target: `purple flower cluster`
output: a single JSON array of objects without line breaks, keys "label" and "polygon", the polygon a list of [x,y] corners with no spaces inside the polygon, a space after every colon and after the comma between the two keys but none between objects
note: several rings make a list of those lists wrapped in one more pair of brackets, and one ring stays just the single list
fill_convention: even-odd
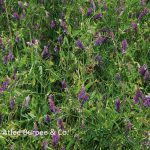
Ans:
[{"label": "purple flower cluster", "polygon": [[43,59],[44,58],[50,58],[50,54],[48,48],[48,46],[44,46],[44,50],[43,50],[41,55]]},{"label": "purple flower cluster", "polygon": [[56,146],[58,144],[60,137],[58,133],[56,132],[54,132],[52,136],[53,146]]},{"label": "purple flower cluster", "polygon": [[12,98],[10,101],[10,109],[13,110],[15,108],[16,102],[15,98]]},{"label": "purple flower cluster", "polygon": [[64,130],[64,127],[62,119],[59,118],[57,121],[57,126],[58,124],[59,129]]},{"label": "purple flower cluster", "polygon": [[6,55],[5,55],[3,59],[4,63],[5,64],[6,64],[10,61],[13,60],[14,56],[12,51],[8,51],[10,52]]},{"label": "purple flower cluster", "polygon": [[49,126],[50,122],[50,116],[47,114],[45,117],[45,121]]},{"label": "purple flower cluster", "polygon": [[134,101],[135,103],[139,103],[140,101],[144,99],[144,96],[141,90],[138,88],[136,91],[136,93],[134,97]]},{"label": "purple flower cluster", "polygon": [[122,54],[125,54],[126,52],[126,51],[128,44],[126,39],[125,38],[122,42]]},{"label": "purple flower cluster", "polygon": [[115,111],[120,112],[120,107],[121,103],[119,99],[118,100],[117,99],[115,103],[116,109],[117,110]]},{"label": "purple flower cluster", "polygon": [[9,84],[9,80],[7,78],[2,84],[0,87],[0,93],[1,95],[4,91],[8,89]]},{"label": "purple flower cluster", "polygon": [[79,49],[84,49],[84,47],[81,41],[80,40],[79,38],[76,42],[76,46],[77,45]]},{"label": "purple flower cluster", "polygon": [[146,64],[145,64],[139,68],[139,72],[141,75],[142,76],[143,76],[145,82],[149,77],[149,72]]},{"label": "purple flower cluster", "polygon": [[97,38],[94,45],[96,46],[101,45],[103,44],[106,39],[106,37],[102,37],[104,36]]},{"label": "purple flower cluster", "polygon": [[56,112],[59,113],[60,112],[59,108],[56,107],[54,101],[54,97],[51,93],[48,97],[49,105],[50,109],[52,112]]},{"label": "purple flower cluster", "polygon": [[84,86],[82,86],[81,90],[78,96],[78,99],[81,100],[82,100],[81,103],[80,108],[82,108],[84,104],[88,99],[89,97],[87,92],[86,91]]},{"label": "purple flower cluster", "polygon": [[145,16],[148,14],[149,10],[147,8],[143,8],[145,9],[139,14],[138,19],[139,20],[140,20]]}]

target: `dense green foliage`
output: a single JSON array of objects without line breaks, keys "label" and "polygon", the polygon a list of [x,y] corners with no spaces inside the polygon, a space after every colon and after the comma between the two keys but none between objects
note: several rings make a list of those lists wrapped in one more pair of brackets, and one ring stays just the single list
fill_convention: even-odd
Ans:
[{"label": "dense green foliage", "polygon": [[[150,81],[149,77],[150,61],[150,5],[149,1],[131,0],[95,0],[92,4],[92,0],[30,0],[26,1],[8,0],[0,0],[0,103],[0,149],[29,150],[52,149],[65,150],[123,150],[137,150],[150,148]],[[51,134],[45,135],[4,135],[4,131],[17,131],[21,130],[36,131],[46,131],[50,132],[51,130],[60,131],[61,125],[65,128],[61,131],[66,131],[68,135],[61,135],[57,137],[58,141]],[[59,118],[63,123],[58,123]]]}]

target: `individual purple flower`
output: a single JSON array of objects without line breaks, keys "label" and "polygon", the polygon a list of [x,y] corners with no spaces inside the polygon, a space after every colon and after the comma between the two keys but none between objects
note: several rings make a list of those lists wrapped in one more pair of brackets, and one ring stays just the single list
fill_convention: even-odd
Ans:
[{"label": "individual purple flower", "polygon": [[45,139],[42,143],[42,149],[44,150],[48,149],[48,141],[46,140]]},{"label": "individual purple flower", "polygon": [[45,121],[49,126],[50,122],[50,116],[47,114],[45,117]]},{"label": "individual purple flower", "polygon": [[141,5],[144,6],[145,4],[145,0],[141,0]]},{"label": "individual purple flower", "polygon": [[87,14],[87,16],[91,16],[91,15],[93,12],[93,8],[89,8]]},{"label": "individual purple flower", "polygon": [[81,41],[80,40],[79,38],[76,42],[77,47],[80,49],[84,49],[84,47]]},{"label": "individual purple flower", "polygon": [[115,105],[116,107],[116,111],[119,112],[120,112],[120,107],[121,103],[120,100],[116,100]]},{"label": "individual purple flower", "polygon": [[143,104],[145,106],[143,107],[147,107],[150,106],[150,97],[146,97]]},{"label": "individual purple flower", "polygon": [[56,146],[58,144],[60,137],[58,133],[56,132],[54,132],[52,136],[53,146]]},{"label": "individual purple flower", "polygon": [[15,107],[16,103],[15,98],[12,98],[10,101],[10,108],[12,111]]},{"label": "individual purple flower", "polygon": [[131,130],[133,126],[134,125],[130,122],[128,122],[127,126],[128,130]]},{"label": "individual purple flower", "polygon": [[57,44],[54,48],[54,50],[57,54],[60,50],[60,48]]},{"label": "individual purple flower", "polygon": [[144,75],[144,81],[148,80],[149,76],[149,73],[147,69]]},{"label": "individual purple flower", "polygon": [[43,59],[44,58],[50,58],[50,54],[48,48],[48,46],[44,46],[44,50],[43,50],[41,55]]},{"label": "individual purple flower", "polygon": [[81,99],[86,101],[88,99],[88,95],[87,94],[84,86],[82,86],[81,90],[78,96],[79,101]]},{"label": "individual purple flower", "polygon": [[126,52],[126,51],[128,44],[126,39],[125,38],[122,42],[122,54],[125,54]]},{"label": "individual purple flower", "polygon": [[20,18],[17,12],[15,12],[14,11],[13,16],[16,20],[20,20],[18,19]]},{"label": "individual purple flower", "polygon": [[66,89],[67,85],[66,80],[65,82],[65,78],[61,83],[62,84],[62,88],[63,90]]},{"label": "individual purple flower", "polygon": [[16,36],[16,43],[19,43],[20,41],[20,40],[19,36]]},{"label": "individual purple flower", "polygon": [[57,121],[57,126],[58,124],[59,129],[64,130],[64,127],[62,119],[59,118]]},{"label": "individual purple flower", "polygon": [[2,122],[2,113],[0,111],[0,126]]},{"label": "individual purple flower", "polygon": [[0,0],[0,5],[4,4],[3,3],[3,0]]},{"label": "individual purple flower", "polygon": [[95,15],[94,18],[96,20],[103,18],[102,17],[102,13],[99,13]]},{"label": "individual purple flower", "polygon": [[36,136],[36,138],[39,134],[37,123],[35,121],[34,125],[34,129],[33,130],[34,136]]},{"label": "individual purple flower", "polygon": [[121,79],[121,77],[119,73],[116,73],[115,78],[116,80],[120,81]]},{"label": "individual purple flower", "polygon": [[60,24],[63,29],[65,34],[69,33],[68,32],[68,28],[66,22],[63,20],[61,20]]},{"label": "individual purple flower", "polygon": [[134,101],[135,103],[139,103],[141,98],[142,100],[144,96],[141,90],[138,88],[136,91],[136,95],[134,97]]},{"label": "individual purple flower", "polygon": [[51,93],[48,97],[49,105],[51,111],[54,112],[58,112],[59,113],[60,112],[59,108],[56,107],[54,101],[54,97]]},{"label": "individual purple flower", "polygon": [[28,95],[25,99],[24,104],[23,105],[25,109],[29,107],[28,106],[31,100],[31,97]]},{"label": "individual purple flower", "polygon": [[78,99],[81,100],[80,108],[82,108],[84,104],[88,99],[89,97],[87,92],[86,91],[84,86],[82,86],[81,90],[78,96]]},{"label": "individual purple flower", "polygon": [[64,37],[62,36],[64,35],[60,35],[58,38],[58,41],[60,45],[62,45]]},{"label": "individual purple flower", "polygon": [[108,10],[107,4],[105,2],[103,5],[103,10],[106,11]]},{"label": "individual purple flower", "polygon": [[139,72],[143,77],[144,75],[147,70],[147,65],[145,64],[139,68]]},{"label": "individual purple flower", "polygon": [[148,14],[149,10],[147,8],[143,8],[145,9],[139,14],[138,20],[140,20],[145,16]]},{"label": "individual purple flower", "polygon": [[54,20],[52,20],[51,23],[51,25],[50,25],[53,30],[56,26],[56,24]]},{"label": "individual purple flower", "polygon": [[92,6],[93,10],[97,9],[96,8],[96,6],[94,0],[90,0],[90,2]]},{"label": "individual purple flower", "polygon": [[131,28],[134,30],[138,29],[137,28],[137,23],[133,22],[131,25]]},{"label": "individual purple flower", "polygon": [[7,79],[3,82],[2,86],[3,90],[6,90],[7,89],[9,84],[9,80]]},{"label": "individual purple flower", "polygon": [[102,45],[106,39],[106,37],[100,37],[98,38],[97,38],[94,44],[95,46]]},{"label": "individual purple flower", "polygon": [[2,44],[1,45],[2,50],[5,50],[5,46],[6,45]]}]

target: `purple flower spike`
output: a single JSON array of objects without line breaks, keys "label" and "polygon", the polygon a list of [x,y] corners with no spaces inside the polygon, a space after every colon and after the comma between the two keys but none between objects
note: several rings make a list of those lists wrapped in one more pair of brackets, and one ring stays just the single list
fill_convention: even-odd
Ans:
[{"label": "purple flower spike", "polygon": [[64,35],[60,35],[58,38],[58,41],[60,45],[62,45],[64,37],[62,36]]},{"label": "purple flower spike", "polygon": [[16,104],[15,98],[13,98],[12,100],[11,98],[10,105],[10,109],[13,110]]},{"label": "purple flower spike", "polygon": [[84,49],[84,47],[81,41],[80,40],[79,38],[76,42],[76,46],[77,45],[79,49]]},{"label": "purple flower spike", "polygon": [[132,29],[135,30],[137,29],[137,23],[134,23],[134,21],[131,25]]},{"label": "purple flower spike", "polygon": [[96,6],[94,0],[90,0],[90,2],[92,6],[93,10],[97,9],[96,8]]},{"label": "purple flower spike", "polygon": [[62,130],[64,130],[64,127],[62,119],[59,118],[57,121],[57,123],[58,127]]},{"label": "purple flower spike", "polygon": [[48,46],[44,46],[44,50],[43,50],[41,55],[43,59],[44,58],[50,58],[50,54],[48,50]]},{"label": "purple flower spike", "polygon": [[86,91],[84,86],[82,86],[82,88],[78,96],[78,99],[81,100],[82,100],[81,103],[80,108],[82,108],[84,104],[88,99],[89,97],[87,92]]},{"label": "purple flower spike", "polygon": [[57,132],[54,132],[52,136],[53,146],[56,146],[58,144],[60,137]]},{"label": "purple flower spike", "polygon": [[131,122],[128,122],[127,126],[128,130],[131,130],[133,125]]},{"label": "purple flower spike", "polygon": [[0,0],[0,5],[4,4],[3,3],[3,0]]},{"label": "purple flower spike", "polygon": [[145,64],[139,68],[139,72],[143,77],[144,75],[147,70],[147,65]]},{"label": "purple flower spike", "polygon": [[16,43],[19,43],[20,41],[20,39],[18,35],[16,38]]},{"label": "purple flower spike", "polygon": [[13,16],[16,20],[20,20],[18,19],[20,18],[17,12],[15,12],[14,11]]},{"label": "purple flower spike", "polygon": [[54,20],[52,20],[51,23],[51,27],[53,30],[56,26],[56,24]]},{"label": "purple flower spike", "polygon": [[49,126],[50,122],[50,116],[47,114],[45,117],[45,121]]},{"label": "purple flower spike", "polygon": [[44,140],[42,144],[42,149],[44,150],[48,149],[48,141],[46,140]]},{"label": "purple flower spike", "polygon": [[149,73],[147,69],[144,75],[144,79],[145,81],[148,80],[149,76]]},{"label": "purple flower spike", "polygon": [[94,44],[95,46],[102,45],[106,39],[106,37],[100,37],[98,38],[97,38]]},{"label": "purple flower spike", "polygon": [[126,39],[122,41],[122,54],[125,54],[126,53],[127,45],[128,47],[127,40]]},{"label": "purple flower spike", "polygon": [[57,44],[54,48],[54,50],[57,54],[60,50],[60,48]]},{"label": "purple flower spike", "polygon": [[2,87],[4,91],[5,90],[7,89],[9,84],[9,80],[7,78],[3,83]]},{"label": "purple flower spike", "polygon": [[100,13],[94,16],[95,21],[96,20],[103,18],[102,17],[102,13]]},{"label": "purple flower spike", "polygon": [[138,18],[138,20],[140,20],[145,16],[149,13],[147,12],[149,12],[147,8],[144,8],[144,9],[140,14]]},{"label": "purple flower spike", "polygon": [[89,8],[87,14],[87,16],[91,16],[91,15],[93,12],[93,8]]},{"label": "purple flower spike", "polygon": [[141,5],[144,6],[145,4],[145,0],[141,0]]},{"label": "purple flower spike", "polygon": [[146,98],[143,104],[145,106],[143,107],[147,107],[150,106],[150,97],[146,97]]},{"label": "purple flower spike", "polygon": [[139,89],[136,90],[136,95],[134,97],[134,101],[136,104],[140,102],[141,101],[139,100],[144,98],[144,96],[141,90]]},{"label": "purple flower spike", "polygon": [[116,100],[115,104],[116,108],[116,111],[119,112],[120,112],[120,104],[121,106],[120,100]]},{"label": "purple flower spike", "polygon": [[12,60],[14,57],[13,52],[11,51],[9,51],[8,56],[8,60]]},{"label": "purple flower spike", "polygon": [[121,79],[121,77],[119,73],[116,73],[115,78],[116,80],[120,81]]}]

